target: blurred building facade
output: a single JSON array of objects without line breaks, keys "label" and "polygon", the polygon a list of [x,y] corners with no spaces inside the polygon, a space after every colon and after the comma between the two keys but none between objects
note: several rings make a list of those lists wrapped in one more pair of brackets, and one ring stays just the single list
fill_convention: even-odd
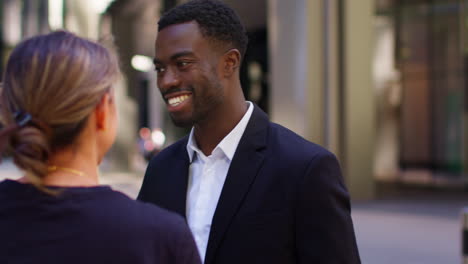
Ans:
[{"label": "blurred building facade", "polygon": [[[468,33],[467,0],[366,0],[354,1],[338,0],[223,0],[238,12],[249,32],[250,45],[241,69],[241,79],[246,97],[268,112],[272,120],[329,149],[337,155],[341,161],[346,182],[354,199],[368,199],[378,194],[378,184],[411,184],[448,189],[462,189],[468,187],[468,85],[465,77],[468,69]],[[174,128],[168,118],[156,86],[156,75],[151,69],[142,70],[132,64],[135,55],[152,58],[158,18],[163,11],[183,1],[171,0],[124,0],[104,1],[98,7],[91,4],[101,1],[59,0],[3,0],[0,5],[0,12],[2,24],[0,35],[0,58],[4,61],[12,47],[22,38],[63,27],[93,39],[112,34],[119,53],[125,78],[120,85],[120,98],[121,130],[109,162],[119,169],[129,169],[138,129],[145,127],[161,129],[166,133],[168,145],[188,131]],[[52,11],[51,6],[61,6],[62,12]]]},{"label": "blurred building facade", "polygon": [[[376,177],[385,180],[392,180],[450,188],[462,188],[467,186],[468,162],[468,86],[467,78],[468,63],[468,1],[463,0],[411,1],[387,1],[377,1],[376,10],[376,39],[373,72],[377,102],[378,124],[377,122],[378,140],[376,170]],[[393,149],[385,145],[390,143],[394,145]],[[393,165],[388,163],[389,158],[393,161]]]}]

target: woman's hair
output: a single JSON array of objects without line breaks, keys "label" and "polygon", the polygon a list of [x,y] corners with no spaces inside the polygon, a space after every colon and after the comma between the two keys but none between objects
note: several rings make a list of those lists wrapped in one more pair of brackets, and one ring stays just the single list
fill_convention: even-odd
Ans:
[{"label": "woman's hair", "polygon": [[87,40],[65,31],[57,31],[45,35],[41,35],[25,40],[14,49],[9,58],[3,78],[3,83],[0,89],[0,118],[4,131],[11,130],[7,133],[0,133],[0,155],[4,154],[1,148],[2,144],[17,166],[26,172],[26,176],[35,186],[42,187],[42,179],[47,173],[47,163],[50,154],[64,147],[72,145],[84,127],[88,117],[103,96],[121,76],[116,56],[100,44]]}]

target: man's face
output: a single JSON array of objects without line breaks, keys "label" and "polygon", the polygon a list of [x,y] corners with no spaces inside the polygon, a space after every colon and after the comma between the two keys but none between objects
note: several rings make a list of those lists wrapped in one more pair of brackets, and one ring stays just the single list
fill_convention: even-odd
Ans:
[{"label": "man's face", "polygon": [[157,73],[157,83],[173,122],[178,126],[191,126],[209,117],[223,101],[224,95],[224,91],[218,76],[218,67],[220,56],[219,52],[212,47],[215,45],[210,45],[209,40],[203,37],[196,22],[187,22],[166,27],[158,33],[155,45],[155,65]]}]

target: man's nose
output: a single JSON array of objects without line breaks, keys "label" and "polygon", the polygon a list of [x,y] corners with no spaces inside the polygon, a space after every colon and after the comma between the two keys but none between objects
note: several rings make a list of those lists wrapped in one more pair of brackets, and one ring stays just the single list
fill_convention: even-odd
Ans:
[{"label": "man's nose", "polygon": [[170,67],[168,67],[162,76],[159,76],[158,81],[158,85],[160,89],[167,90],[171,88],[176,87],[180,84],[180,81],[179,74]]}]

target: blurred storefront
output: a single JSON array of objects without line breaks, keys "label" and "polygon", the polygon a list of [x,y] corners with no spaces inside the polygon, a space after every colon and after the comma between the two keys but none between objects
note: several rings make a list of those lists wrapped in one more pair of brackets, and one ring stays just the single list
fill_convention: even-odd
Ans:
[{"label": "blurred storefront", "polygon": [[[376,175],[378,179],[433,186],[462,188],[467,186],[468,125],[467,121],[468,107],[468,85],[466,77],[468,72],[468,25],[467,0],[443,0],[432,1],[426,0],[400,1],[378,1],[376,6],[377,32],[377,47],[381,52],[375,54],[376,58],[387,52],[389,60],[374,61],[374,67],[382,67],[379,63],[387,64],[388,71],[386,83],[384,72],[374,74],[376,82],[376,90],[381,103],[378,107],[378,129],[380,144],[384,146],[386,141],[392,142],[393,153],[388,152],[388,147],[382,147],[377,157],[381,162],[377,162]],[[385,46],[392,48],[385,51]],[[395,163],[389,164],[389,159]],[[393,131],[389,134],[389,128]]]}]

